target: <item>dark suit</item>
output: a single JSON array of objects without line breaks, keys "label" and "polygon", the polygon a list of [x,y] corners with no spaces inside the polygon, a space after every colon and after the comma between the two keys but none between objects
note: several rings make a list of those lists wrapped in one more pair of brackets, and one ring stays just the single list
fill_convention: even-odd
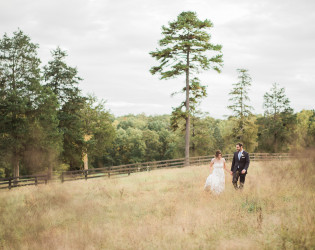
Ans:
[{"label": "dark suit", "polygon": [[[234,154],[231,167],[231,171],[233,172],[233,178],[232,182],[235,188],[237,188],[237,182],[239,177],[240,179],[240,188],[244,188],[243,187],[245,180],[246,174],[248,173],[249,163],[250,163],[249,154],[245,151],[242,152],[240,159],[238,157],[239,152],[238,151],[234,153]],[[243,174],[241,173],[244,168],[247,171]]]}]

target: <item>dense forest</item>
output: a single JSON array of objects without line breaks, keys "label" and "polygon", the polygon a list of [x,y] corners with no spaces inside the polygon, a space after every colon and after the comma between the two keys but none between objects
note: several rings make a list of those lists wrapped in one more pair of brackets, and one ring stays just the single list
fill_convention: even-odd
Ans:
[{"label": "dense forest", "polygon": [[[82,79],[76,67],[69,66],[66,61],[68,54],[58,47],[51,52],[51,58],[46,65],[42,65],[38,53],[39,45],[32,42],[30,37],[19,29],[10,36],[5,33],[0,41],[0,177],[30,174],[47,171],[56,171],[83,168],[83,158],[88,159],[89,168],[93,168],[114,165],[185,157],[185,147],[186,122],[176,108],[171,114],[148,116],[144,114],[115,117],[107,108],[105,100],[98,100],[94,95],[84,95],[79,86]],[[295,113],[290,106],[290,101],[285,94],[285,89],[278,84],[274,83],[269,91],[264,94],[264,114],[256,114],[250,104],[250,94],[251,78],[247,69],[238,69],[239,79],[235,79],[235,83],[231,83],[230,104],[227,108],[232,111],[233,115],[224,119],[215,119],[199,111],[197,101],[190,113],[190,141],[189,148],[190,156],[213,155],[215,150],[220,149],[224,153],[234,152],[236,142],[243,141],[245,150],[252,152],[287,152],[315,146],[315,110],[303,110]]]}]

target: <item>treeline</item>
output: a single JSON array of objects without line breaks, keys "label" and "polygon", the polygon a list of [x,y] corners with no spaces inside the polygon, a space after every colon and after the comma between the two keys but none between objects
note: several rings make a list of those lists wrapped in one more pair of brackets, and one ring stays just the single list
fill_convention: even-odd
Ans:
[{"label": "treeline", "polygon": [[[83,96],[78,84],[83,80],[79,75],[77,69],[68,65],[66,61],[67,53],[58,47],[51,52],[51,58],[46,65],[42,65],[37,53],[39,45],[32,42],[30,38],[19,29],[12,36],[4,35],[0,41],[0,177],[16,176],[50,171],[81,169],[85,166],[92,168],[138,162],[177,158],[185,156],[185,121],[175,112],[169,115],[146,116],[145,114],[116,117],[105,108],[106,103],[92,95]],[[264,96],[265,113],[261,115],[254,115],[248,103],[249,99],[247,90],[251,84],[247,70],[241,69],[240,80],[231,91],[231,104],[228,108],[233,111],[233,115],[224,120],[211,118],[208,114],[198,112],[197,106],[192,111],[190,121],[190,156],[213,154],[216,149],[220,149],[225,153],[233,153],[235,143],[240,140],[244,142],[246,150],[252,152],[285,152],[306,147],[313,147],[315,143],[315,110],[304,110],[295,114],[283,89],[276,84]]]},{"label": "treeline", "polygon": [[[250,152],[289,152],[293,150],[301,150],[305,148],[315,146],[315,110],[303,110],[297,113],[289,112],[280,112],[276,114],[268,115],[252,115],[246,118],[244,127],[242,131],[244,135],[240,135],[239,119],[236,117],[230,117],[227,119],[215,119],[206,114],[195,115],[191,117],[191,133],[190,156],[214,155],[215,150],[220,149],[224,153],[233,153],[235,150],[235,145],[242,137],[242,141],[246,150]],[[105,158],[104,165],[129,163],[177,158],[181,158],[185,156],[185,121],[183,121],[175,131],[171,124],[172,115],[147,116],[143,114],[137,115],[129,115],[116,118],[113,123],[116,133],[116,137],[113,143],[113,148]]]},{"label": "treeline", "polygon": [[104,108],[104,102],[96,100],[95,96],[83,96],[77,84],[82,80],[78,75],[77,69],[66,64],[67,53],[58,47],[51,52],[51,58],[47,64],[42,67],[38,52],[39,45],[32,42],[30,38],[19,29],[10,38],[6,33],[0,41],[0,154],[1,158],[0,165],[0,176],[16,176],[60,169],[74,169],[81,168],[83,156],[89,153],[91,160],[106,154],[111,147],[115,136],[115,131],[112,124],[113,118]]}]

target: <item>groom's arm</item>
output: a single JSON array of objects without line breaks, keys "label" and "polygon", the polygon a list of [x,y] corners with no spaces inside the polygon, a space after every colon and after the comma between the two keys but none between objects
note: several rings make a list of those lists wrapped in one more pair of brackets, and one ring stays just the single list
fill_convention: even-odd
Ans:
[{"label": "groom's arm", "polygon": [[234,153],[231,167],[231,171],[233,171],[233,167],[235,163],[235,153]]},{"label": "groom's arm", "polygon": [[245,157],[245,165],[244,169],[246,169],[246,172],[249,166],[250,161],[249,154],[248,152]]}]

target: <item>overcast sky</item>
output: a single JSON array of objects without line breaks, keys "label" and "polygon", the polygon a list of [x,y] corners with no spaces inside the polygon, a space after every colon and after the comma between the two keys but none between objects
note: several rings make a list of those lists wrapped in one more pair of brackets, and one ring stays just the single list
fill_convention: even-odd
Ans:
[{"label": "overcast sky", "polygon": [[202,72],[199,76],[203,84],[208,86],[208,97],[202,101],[201,109],[216,118],[222,118],[229,113],[226,107],[228,103],[228,94],[237,79],[236,68],[247,68],[252,78],[252,86],[250,92],[251,103],[257,113],[263,113],[263,94],[271,88],[272,83],[276,82],[286,89],[286,93],[295,111],[315,108],[315,0],[264,0],[258,1],[246,0],[50,0],[0,0],[0,32],[1,38],[5,32],[10,35],[19,28],[31,37],[32,41],[40,45],[39,55],[44,65],[50,58],[50,51],[58,45],[69,52],[68,64],[77,67],[80,75],[84,79],[80,86],[84,94],[93,93],[98,97],[107,101],[107,107],[116,116],[132,113],[136,114],[144,112],[148,115],[161,114],[170,114],[173,107],[178,106],[183,100],[183,96],[171,97],[171,93],[180,90],[184,85],[184,75],[172,80],[159,80],[158,76],[152,76],[148,70],[157,63],[148,53],[157,48],[157,43],[161,36],[161,26],[173,21],[183,11],[195,11],[200,19],[210,19],[215,26],[211,31],[213,43],[223,44],[224,67],[221,75],[214,71]]}]

